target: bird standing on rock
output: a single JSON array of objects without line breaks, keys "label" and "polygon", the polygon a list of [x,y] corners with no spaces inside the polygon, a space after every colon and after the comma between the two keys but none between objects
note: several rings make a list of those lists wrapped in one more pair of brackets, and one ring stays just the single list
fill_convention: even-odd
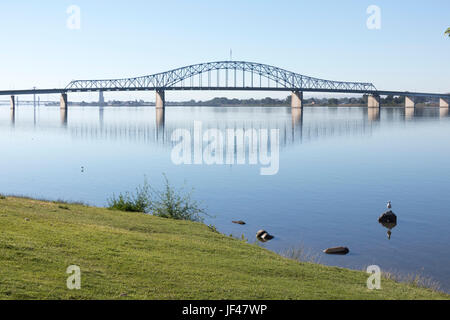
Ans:
[{"label": "bird standing on rock", "polygon": [[379,217],[378,222],[388,229],[388,230],[387,234],[390,241],[392,233],[391,229],[395,227],[397,224],[397,216],[393,213],[391,209],[392,207],[391,201],[388,201],[387,206],[388,210]]}]

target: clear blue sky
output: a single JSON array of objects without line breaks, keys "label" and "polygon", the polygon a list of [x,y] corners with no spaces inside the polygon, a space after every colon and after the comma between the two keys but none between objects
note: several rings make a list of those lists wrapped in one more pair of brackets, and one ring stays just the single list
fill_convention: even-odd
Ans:
[{"label": "clear blue sky", "polygon": [[[0,89],[16,89],[32,87],[64,87],[71,79],[122,77],[150,74],[194,63],[227,59],[232,47],[234,60],[245,60],[270,64],[303,74],[327,79],[372,82],[380,89],[441,92],[450,92],[450,38],[444,36],[445,29],[450,26],[450,0],[413,1],[393,0],[292,1],[236,0],[219,1],[207,0],[161,1],[51,0],[47,1],[1,0],[0,7],[1,48],[0,53]],[[378,5],[381,10],[381,30],[369,30],[366,25],[367,16],[366,10],[369,5]],[[81,7],[81,30],[71,30],[66,27],[67,9],[72,4]],[[169,100],[182,100],[186,98],[203,98],[226,93],[170,93]],[[287,94],[265,93],[253,95],[279,97]],[[232,93],[231,96],[248,97],[249,93]]]}]

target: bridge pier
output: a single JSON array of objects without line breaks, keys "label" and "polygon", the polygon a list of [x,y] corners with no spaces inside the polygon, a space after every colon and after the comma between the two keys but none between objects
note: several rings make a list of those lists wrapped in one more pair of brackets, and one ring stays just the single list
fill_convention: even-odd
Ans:
[{"label": "bridge pier", "polygon": [[15,98],[14,94],[13,96],[12,94],[10,97],[10,106],[11,110],[15,110],[16,103]]},{"label": "bridge pier", "polygon": [[368,102],[368,108],[380,108],[380,96],[378,95],[368,95],[368,99],[367,104]]},{"label": "bridge pier", "polygon": [[164,90],[157,90],[156,93],[156,99],[155,106],[157,109],[160,108],[165,108],[165,94]]},{"label": "bridge pier", "polygon": [[440,108],[449,108],[449,103],[450,99],[446,98],[440,98],[440,102],[439,104]]},{"label": "bridge pier", "polygon": [[415,97],[411,96],[405,96],[405,108],[415,108]]},{"label": "bridge pier", "polygon": [[62,93],[60,99],[60,108],[62,109],[66,109],[68,108],[68,104],[67,93]]},{"label": "bridge pier", "polygon": [[302,108],[303,106],[303,92],[301,91],[293,91],[291,95],[291,107],[294,108]]}]

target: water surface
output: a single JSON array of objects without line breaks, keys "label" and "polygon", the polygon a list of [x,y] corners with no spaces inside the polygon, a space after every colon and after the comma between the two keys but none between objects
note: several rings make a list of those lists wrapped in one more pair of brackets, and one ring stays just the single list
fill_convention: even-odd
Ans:
[{"label": "water surface", "polygon": [[[134,189],[146,176],[152,185],[160,188],[164,172],[173,185],[195,187],[195,199],[201,200],[214,217],[206,220],[206,224],[214,224],[221,232],[239,237],[243,234],[253,242],[256,231],[263,228],[275,235],[275,239],[262,245],[274,251],[303,247],[321,263],[358,269],[374,264],[379,265],[383,271],[418,274],[438,280],[445,291],[450,292],[450,190],[449,149],[450,121],[447,109],[431,108],[406,111],[402,108],[384,108],[379,112],[361,107],[321,107],[305,108],[301,114],[285,107],[167,107],[164,116],[150,107],[71,107],[66,115],[55,107],[19,106],[14,114],[8,106],[0,106],[0,193],[77,201],[103,206],[111,194]],[[217,129],[225,135],[227,129],[279,129],[279,171],[272,175],[260,175],[261,164],[206,164],[176,165],[171,155],[176,142],[171,141],[173,131],[184,128],[193,135],[195,123],[202,123],[202,134],[208,129]],[[385,228],[376,222],[389,199],[399,220],[389,241]],[[339,245],[349,246],[350,254],[343,256],[328,256],[321,253],[324,248]],[[244,220],[247,224],[243,226],[232,224],[231,220]]]}]

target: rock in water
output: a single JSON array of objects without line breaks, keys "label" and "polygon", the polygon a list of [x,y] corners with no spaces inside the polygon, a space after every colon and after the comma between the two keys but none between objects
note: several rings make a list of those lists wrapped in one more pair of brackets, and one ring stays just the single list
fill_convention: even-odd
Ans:
[{"label": "rock in water", "polygon": [[349,253],[349,249],[346,247],[332,247],[334,248],[330,248],[323,250],[324,253],[329,254],[340,254],[344,255]]},{"label": "rock in water", "polygon": [[232,221],[232,223],[243,225],[247,224],[243,221],[241,220],[237,221]]},{"label": "rock in water", "polygon": [[261,241],[262,242],[266,242],[274,238],[274,236],[270,235],[267,231],[263,230],[259,230],[256,234],[257,239]]},{"label": "rock in water", "polygon": [[256,234],[256,236],[257,238],[261,238],[262,235],[266,233],[268,233],[264,230],[259,230]]},{"label": "rock in water", "polygon": [[388,211],[387,211],[380,216],[378,220],[379,223],[397,223],[397,216],[390,210]]},{"label": "rock in water", "polygon": [[395,228],[397,224],[397,218],[395,214],[390,210],[381,215],[378,220],[381,225],[388,229],[388,230],[387,234],[390,241],[392,233],[391,229]]},{"label": "rock in water", "polygon": [[264,234],[260,237],[266,241],[267,241],[271,240],[275,237],[267,233]]}]

